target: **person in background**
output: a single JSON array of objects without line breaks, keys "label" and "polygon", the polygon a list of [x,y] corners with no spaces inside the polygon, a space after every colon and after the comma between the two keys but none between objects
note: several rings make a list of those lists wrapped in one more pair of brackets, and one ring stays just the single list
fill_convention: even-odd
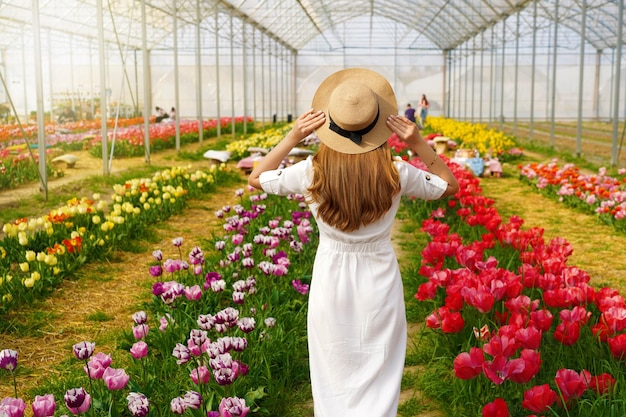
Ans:
[{"label": "person in background", "polygon": [[415,123],[416,121],[415,115],[416,111],[411,105],[412,104],[408,103],[404,113],[406,118],[411,121]]},{"label": "person in background", "polygon": [[175,120],[176,118],[176,112],[174,107],[172,107],[170,112],[169,117],[171,120]]},{"label": "person in background", "polygon": [[419,106],[420,106],[420,122],[421,126],[425,126],[426,120],[428,113],[429,106],[429,102],[425,95],[423,94],[421,98]]},{"label": "person in background", "polygon": [[161,108],[157,106],[155,109],[156,111],[156,115],[155,122],[158,123],[169,117],[169,115]]},{"label": "person in background", "polygon": [[76,120],[76,116],[73,110],[69,107],[65,107],[63,111],[59,116],[57,120],[58,123],[62,123],[75,122]]},{"label": "person in background", "polygon": [[[426,200],[434,200],[455,194],[460,187],[446,164],[420,135],[417,125],[399,114],[396,97],[388,81],[378,73],[364,68],[351,68],[334,73],[323,81],[313,97],[312,108],[298,117],[292,130],[253,169],[248,179],[249,185],[272,194],[286,196],[297,194],[304,195],[318,226],[320,238],[313,267],[308,303],[307,324],[310,372],[315,415],[327,417],[396,417],[406,352],[407,332],[403,287],[398,263],[391,240],[391,229],[403,195]],[[321,142],[315,155],[286,168],[279,169],[280,164],[294,147],[314,131]],[[387,141],[393,132],[425,162],[428,172],[406,162],[393,159]]]}]

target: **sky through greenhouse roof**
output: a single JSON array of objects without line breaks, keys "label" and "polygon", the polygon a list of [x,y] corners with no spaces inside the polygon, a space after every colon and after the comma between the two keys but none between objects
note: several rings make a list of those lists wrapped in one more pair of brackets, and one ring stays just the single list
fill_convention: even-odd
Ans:
[{"label": "sky through greenhouse roof", "polygon": [[[240,22],[238,34],[230,30],[232,18],[244,22],[290,50],[316,50],[328,52],[347,49],[367,49],[384,48],[450,50],[470,40],[481,39],[478,48],[488,48],[531,32],[535,21],[540,25],[557,21],[575,33],[580,33],[584,19],[586,41],[598,50],[617,46],[618,28],[618,0],[540,0],[535,3],[531,0],[419,0],[412,2],[396,0],[145,0],[0,0],[0,49],[17,48],[30,44],[33,34],[33,4],[38,4],[41,37],[65,34],[77,42],[98,42],[98,12],[101,5],[105,42],[118,44],[133,49],[142,49],[144,20],[147,49],[166,49],[172,47],[173,15],[176,8],[180,43],[191,48],[195,41],[194,26],[200,21],[201,31],[213,35],[217,29],[219,37],[242,43],[243,37]],[[504,29],[497,37],[480,35],[506,20]],[[514,15],[521,9],[520,26],[507,17]]]}]

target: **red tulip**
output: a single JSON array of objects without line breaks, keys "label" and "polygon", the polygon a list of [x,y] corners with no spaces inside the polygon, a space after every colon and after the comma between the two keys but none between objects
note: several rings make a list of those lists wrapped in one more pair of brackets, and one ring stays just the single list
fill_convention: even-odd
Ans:
[{"label": "red tulip", "polygon": [[530,312],[531,322],[535,327],[543,332],[547,332],[550,328],[552,323],[553,317],[552,313],[546,309],[539,310]]},{"label": "red tulip", "polygon": [[626,357],[626,333],[623,333],[614,337],[608,338],[608,342],[611,352],[616,359],[621,359]]},{"label": "red tulip", "polygon": [[508,364],[506,357],[500,355],[495,357],[492,361],[485,361],[483,364],[483,371],[486,377],[496,385],[500,385],[506,380],[508,376],[507,372],[508,372],[507,364]]},{"label": "red tulip", "polygon": [[501,398],[496,398],[494,401],[485,405],[482,410],[482,417],[508,417],[510,416],[506,402]]},{"label": "red tulip", "polygon": [[580,334],[580,326],[578,323],[562,322],[557,327],[554,333],[554,338],[563,344],[563,345],[570,346],[574,344],[578,341]]},{"label": "red tulip", "polygon": [[518,329],[515,334],[515,338],[520,344],[521,348],[532,349],[538,349],[541,343],[542,332],[530,324],[528,327],[524,328]]},{"label": "red tulip", "polygon": [[485,352],[494,357],[499,356],[509,357],[513,356],[519,347],[519,343],[513,338],[506,335],[496,335],[488,342],[490,343],[485,344],[483,348]]},{"label": "red tulip", "polygon": [[596,394],[601,395],[606,394],[611,392],[614,385],[615,385],[616,381],[609,373],[604,373],[597,376],[593,376],[591,382],[590,387]]},{"label": "red tulip", "polygon": [[508,379],[516,383],[524,384],[528,382],[539,372],[541,364],[540,354],[537,351],[529,349],[523,349],[520,354],[519,358],[510,360],[507,366],[507,371]]},{"label": "red tulip", "polygon": [[420,285],[416,294],[415,293],[415,298],[420,301],[431,300],[435,298],[437,287],[432,281],[428,281]]},{"label": "red tulip", "polygon": [[579,373],[570,369],[559,369],[555,377],[555,381],[565,401],[568,402],[569,400],[579,398],[587,389],[591,381],[591,376],[589,372],[584,370]]},{"label": "red tulip", "polygon": [[493,294],[489,292],[486,288],[478,288],[464,287],[461,291],[463,298],[467,304],[477,309],[479,312],[484,313],[491,311],[495,302],[495,298]]},{"label": "red tulip", "polygon": [[544,385],[535,386],[524,392],[524,399],[522,402],[522,407],[533,412],[542,413],[548,411],[548,408],[552,406],[558,398],[557,393],[550,388],[549,384],[542,384]]},{"label": "red tulip", "polygon": [[482,366],[484,362],[484,353],[481,348],[472,347],[469,352],[463,352],[458,355],[457,356],[454,361],[454,371],[457,378],[467,380],[474,378],[482,373]]}]

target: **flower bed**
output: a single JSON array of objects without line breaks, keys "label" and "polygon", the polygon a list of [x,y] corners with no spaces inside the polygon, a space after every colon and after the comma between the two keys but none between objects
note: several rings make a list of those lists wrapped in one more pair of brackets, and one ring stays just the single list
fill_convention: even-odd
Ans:
[{"label": "flower bed", "polygon": [[3,226],[4,238],[0,242],[0,312],[6,312],[16,304],[28,303],[54,289],[62,279],[85,262],[105,257],[127,240],[138,236],[145,228],[167,218],[183,209],[186,200],[214,190],[215,184],[230,176],[223,168],[213,167],[208,171],[191,171],[183,166],[155,173],[151,178],[139,178],[114,186],[114,194],[110,201],[102,200],[99,195],[72,199],[66,205],[53,210],[42,217],[18,219]]},{"label": "flower bed", "polygon": [[626,232],[626,169],[619,169],[617,177],[608,176],[606,168],[600,168],[596,174],[584,174],[573,164],[559,165],[556,160],[546,163],[531,163],[520,167],[520,178],[532,186],[544,195],[563,203],[582,212],[598,216],[600,220],[622,232]]},{"label": "flower bed", "polygon": [[[0,126],[0,186],[0,190],[14,188],[22,184],[38,180],[38,150],[30,152],[21,130],[16,126]],[[64,151],[87,149],[95,157],[102,158],[100,126],[96,121],[90,122],[83,121],[63,125],[64,130],[56,130],[57,124],[46,124],[46,151],[49,156],[47,163],[48,177],[53,178],[63,176],[63,171],[51,165],[50,160]],[[143,156],[145,152],[143,118],[117,120],[117,126],[114,120],[108,121],[108,149],[113,151],[115,157],[126,157]],[[153,123],[149,125],[150,146],[152,152],[175,148],[176,123]],[[184,145],[198,140],[198,121],[182,119],[180,123],[180,144]],[[245,122],[249,133],[254,130],[252,119],[240,117],[234,119],[236,132],[242,133]],[[207,137],[216,136],[218,123],[216,120],[203,120],[203,132]],[[220,127],[223,133],[231,133],[233,119],[228,117],[220,118]],[[37,127],[29,124],[24,131],[30,137],[36,137]]]},{"label": "flower bed", "polygon": [[415,203],[416,220],[423,219],[423,229],[432,239],[423,251],[420,272],[424,280],[416,294],[421,306],[430,306],[431,311],[426,320],[434,351],[429,353],[438,359],[438,365],[430,371],[440,370],[437,379],[444,381],[436,395],[443,400],[452,415],[477,415],[480,409],[483,416],[575,415],[579,416],[624,415],[626,411],[624,396],[624,360],[626,354],[626,304],[623,297],[611,288],[594,289],[586,272],[566,263],[573,249],[564,239],[558,237],[546,242],[540,228],[522,229],[523,220],[514,216],[504,223],[490,199],[482,196],[477,179],[465,171],[454,168],[462,190],[445,205],[438,202],[427,204]]},{"label": "flower bed", "polygon": [[460,142],[459,147],[478,150],[481,155],[486,155],[490,153],[504,161],[515,158],[518,153],[515,147],[515,142],[512,137],[506,135],[502,132],[494,129],[489,129],[486,125],[482,124],[455,121],[455,120],[442,117],[428,117],[428,130],[441,133],[444,136],[449,137]]},{"label": "flower bed", "polygon": [[[120,345],[126,356],[115,361],[111,352],[98,351],[92,341],[78,341],[73,347],[77,369],[62,389],[52,384],[57,391],[47,390],[47,382],[42,380],[31,406],[36,416],[51,415],[57,409],[75,414],[147,416],[149,412],[182,414],[186,412],[205,416],[242,417],[250,412],[266,415],[284,415],[287,396],[295,387],[308,381],[306,358],[306,294],[318,235],[302,197],[294,195],[292,199],[268,198],[263,192],[247,195],[242,189],[237,191],[241,204],[221,209],[214,214],[223,221],[224,234],[206,242],[206,248],[194,247],[185,252],[182,238],[173,238],[171,248],[156,248],[152,255],[154,263],[145,274],[154,278],[153,302],[133,315],[129,331]],[[3,398],[0,408],[12,417],[22,416],[27,405],[16,393],[14,398]],[[0,366],[16,377],[19,351],[5,348],[0,354]],[[39,408],[45,408],[50,414],[39,414]]]}]

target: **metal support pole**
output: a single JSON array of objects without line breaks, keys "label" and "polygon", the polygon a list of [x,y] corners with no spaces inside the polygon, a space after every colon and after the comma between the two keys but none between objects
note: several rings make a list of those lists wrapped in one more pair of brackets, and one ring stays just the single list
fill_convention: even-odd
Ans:
[{"label": "metal support pole", "polygon": [[533,21],[532,48],[531,81],[530,104],[530,111],[529,134],[529,141],[533,141],[534,121],[534,115],[535,93],[536,58],[537,24],[537,2],[533,2]]},{"label": "metal support pole", "polygon": [[[203,83],[202,78],[202,50],[201,27],[202,20],[201,9],[201,0],[196,0],[196,58],[196,116],[198,123],[198,129],[199,143],[203,144],[203,117],[202,94],[202,87]],[[220,125],[218,121],[217,128],[217,132],[218,138],[220,133]],[[217,9],[216,11],[216,29],[217,27]],[[217,28],[216,30],[216,40],[217,38]],[[217,44],[216,47],[216,56],[217,52]],[[219,97],[217,101],[219,104]],[[219,70],[218,72],[218,78],[219,76]]]},{"label": "metal support pole", "polygon": [[141,1],[141,7],[142,43],[142,63],[143,73],[144,117],[144,138],[145,162],[149,164],[150,162],[150,152],[151,154],[150,146],[149,117],[151,106],[151,86],[149,74],[150,72],[150,57],[147,45],[147,27],[146,6],[145,1]]},{"label": "metal support pole", "polygon": [[103,7],[102,0],[96,0],[96,11],[98,31],[99,41],[98,49],[99,55],[99,63],[100,103],[102,150],[103,175],[109,176],[108,153],[107,115],[106,75],[105,71],[106,67],[103,17]]},{"label": "metal support pole", "polygon": [[219,22],[219,2],[216,2],[215,7],[215,50],[216,92],[216,101],[217,135],[217,139],[221,138],[221,103],[220,96],[221,92],[220,83],[220,79],[219,40],[218,32]]},{"label": "metal support pole", "polygon": [[550,119],[551,123],[550,134],[550,146],[553,147],[555,138],[555,111],[556,89],[556,71],[557,67],[558,27],[559,17],[558,19],[559,4],[559,0],[555,0],[555,20],[554,22],[555,26],[553,44],[553,61],[552,76],[551,101],[551,115]]},{"label": "metal support pole", "polygon": [[577,126],[576,149],[576,156],[581,157],[582,128],[583,108],[584,75],[585,53],[586,18],[587,9],[586,4],[586,0],[581,0],[581,10],[582,14],[581,19],[581,32],[580,34],[581,38],[579,66],[578,104],[577,115]]},{"label": "metal support pole", "polygon": [[484,81],[484,35],[485,31],[483,30],[481,33],[480,43],[481,47],[480,64],[480,81],[479,104],[479,122],[482,123],[483,119],[483,103]]},{"label": "metal support pole", "polygon": [[44,117],[43,94],[42,64],[41,59],[41,40],[40,36],[39,5],[39,0],[33,0],[32,4],[32,8],[34,52],[35,76],[36,92],[37,114],[37,127],[39,163],[40,181],[40,190],[44,192],[44,199],[48,200],[48,191],[46,163],[46,152],[45,129]]},{"label": "metal support pole", "polygon": [[256,93],[257,89],[257,80],[256,57],[256,50],[257,46],[256,39],[256,27],[252,26],[252,33],[253,37],[252,42],[252,91],[253,99],[252,97],[253,107],[253,119],[256,123],[258,119],[257,110],[257,97]]},{"label": "metal support pole", "polygon": [[449,71],[450,55],[449,50],[444,50],[442,59],[443,75],[443,102],[442,104],[444,117],[449,118],[450,116],[449,98],[450,88],[450,76]]},{"label": "metal support pole", "polygon": [[620,96],[619,92],[620,88],[621,64],[623,41],[622,36],[623,36],[624,14],[624,1],[618,1],[618,24],[617,35],[615,74],[614,94],[613,99],[614,100],[613,107],[613,140],[612,149],[611,166],[616,167],[618,160],[618,150],[617,145],[619,121],[619,104]]},{"label": "metal support pole", "polygon": [[229,15],[229,23],[230,45],[230,60],[231,86],[230,90],[231,94],[231,135],[234,140],[236,136],[235,127],[236,127],[235,120],[235,87],[234,52],[234,40],[233,17],[232,8]]},{"label": "metal support pole", "polygon": [[247,36],[246,23],[245,20],[242,24],[242,33],[243,37],[242,54],[243,80],[243,134],[246,135],[247,133],[247,120],[249,112],[248,111],[248,96],[247,92],[248,88],[248,74],[247,41]]},{"label": "metal support pole", "polygon": [[465,73],[463,91],[464,96],[463,99],[463,120],[467,121],[467,117],[468,99],[467,92],[469,84],[469,42],[465,40]]},{"label": "metal support pole", "polygon": [[173,26],[173,42],[174,64],[175,100],[175,132],[176,136],[175,140],[176,146],[176,151],[180,152],[181,148],[180,137],[180,98],[179,71],[178,36],[178,15],[177,0],[172,0],[173,2],[172,6],[173,10],[172,20]]},{"label": "metal support pole", "polygon": [[602,50],[598,49],[596,52],[594,80],[593,99],[593,115],[595,120],[599,120],[599,98],[600,76]]},{"label": "metal support pole", "polygon": [[491,39],[490,62],[490,77],[489,102],[489,124],[493,123],[494,116],[495,94],[495,85],[496,81],[495,72],[495,29],[493,26],[491,29]]},{"label": "metal support pole", "polygon": [[513,102],[514,106],[513,117],[513,136],[517,138],[518,112],[518,103],[519,95],[518,97],[519,71],[519,50],[520,28],[520,11],[518,10],[516,14],[516,24],[515,47],[515,57],[514,80],[514,98]]},{"label": "metal support pole", "polygon": [[506,45],[505,41],[506,35],[505,30],[506,32],[506,21],[508,17],[502,20],[502,51],[501,74],[501,78],[500,101],[500,130],[503,130],[504,120],[504,89],[505,67],[505,57]]}]

